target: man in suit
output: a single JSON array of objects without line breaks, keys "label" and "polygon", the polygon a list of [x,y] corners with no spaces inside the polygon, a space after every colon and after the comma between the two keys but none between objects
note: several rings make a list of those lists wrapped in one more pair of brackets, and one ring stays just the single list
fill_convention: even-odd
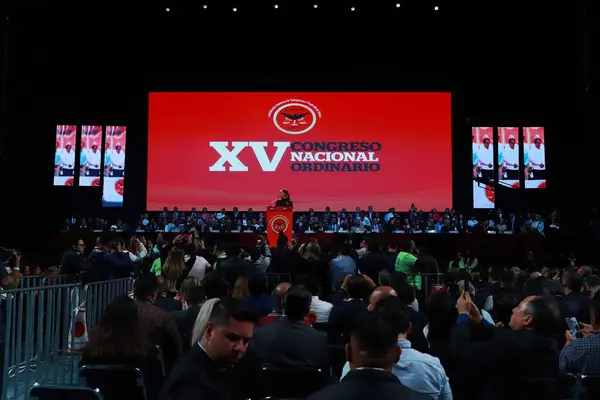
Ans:
[{"label": "man in suit", "polygon": [[394,365],[398,362],[402,350],[397,344],[397,333],[392,325],[373,313],[367,313],[360,320],[353,330],[350,342],[346,347],[346,353],[351,370],[340,382],[329,386],[309,396],[306,400],[351,399],[361,399],[376,398],[380,400],[395,399],[416,399],[419,394],[401,384],[397,377],[391,372]]},{"label": "man in suit", "polygon": [[248,397],[243,393],[239,393],[240,388],[245,387],[244,380],[253,378],[250,372],[260,368],[240,368],[241,364],[246,361],[244,356],[253,337],[254,326],[258,318],[257,313],[241,299],[224,298],[215,303],[207,323],[205,332],[200,342],[193,345],[189,353],[180,358],[163,386],[159,399],[164,400],[210,400],[214,399],[225,400],[230,400]]},{"label": "man in suit", "polygon": [[327,334],[316,330],[304,324],[304,319],[309,312],[312,299],[311,292],[301,287],[293,287],[285,294],[284,305],[284,317],[275,322],[260,327],[256,329],[252,346],[263,365],[273,366],[283,368],[324,367],[328,366],[328,343]]},{"label": "man in suit", "polygon": [[340,292],[346,293],[346,298],[336,303],[330,313],[328,323],[329,327],[328,332],[332,342],[336,343],[341,341],[345,343],[349,338],[351,330],[359,317],[367,311],[367,303],[363,300],[368,293],[369,285],[362,276],[354,275],[348,275],[344,280]]}]

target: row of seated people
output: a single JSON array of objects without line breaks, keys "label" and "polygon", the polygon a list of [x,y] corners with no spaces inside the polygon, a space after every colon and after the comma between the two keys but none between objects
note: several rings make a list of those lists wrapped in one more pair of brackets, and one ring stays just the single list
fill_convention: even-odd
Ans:
[{"label": "row of seated people", "polygon": [[[505,327],[495,327],[495,310],[488,314],[475,304],[470,293],[449,283],[428,301],[425,313],[415,310],[415,295],[402,273],[391,276],[392,286],[376,286],[372,280],[358,275],[346,277],[341,289],[330,297],[331,307],[315,307],[315,295],[303,285],[279,284],[273,292],[274,313],[265,314],[269,298],[263,290],[248,294],[220,280],[209,277],[202,282],[189,277],[182,284],[178,300],[163,296],[155,278],[145,277],[136,281],[135,300],[118,299],[106,311],[99,327],[90,333],[90,342],[81,360],[83,365],[120,364],[139,366],[145,374],[149,397],[156,396],[161,399],[215,398],[224,399],[262,398],[276,396],[317,399],[326,398],[440,398],[524,398],[556,398],[560,394],[558,378],[561,372],[600,374],[599,338],[594,329],[600,328],[600,294],[587,303],[590,326],[581,321],[582,330],[573,337],[570,332],[562,333],[564,346],[554,339],[561,328],[559,316],[564,308],[542,290],[521,288],[520,301],[513,309]],[[144,343],[161,346],[163,363],[159,362]],[[293,371],[298,380],[284,380],[286,371]],[[182,303],[184,309],[172,312],[174,302]],[[576,288],[569,282],[565,287],[568,296]],[[341,375],[341,383],[327,386]]]},{"label": "row of seated people", "polygon": [[[386,212],[375,212],[371,206],[366,211],[357,207],[355,212],[349,212],[343,209],[339,212],[332,212],[327,206],[325,212],[315,212],[312,208],[307,212],[296,212],[294,216],[294,231],[299,232],[367,232],[438,233],[470,231],[495,232],[504,233],[521,231],[526,232],[533,231],[543,234],[546,228],[559,229],[558,214],[554,211],[546,224],[540,214],[527,214],[503,213],[501,209],[480,213],[461,214],[454,209],[447,209],[442,213],[434,209],[427,213],[418,210],[413,206],[409,212],[397,212],[393,207]],[[202,211],[180,212],[176,206],[172,212],[166,209],[160,213],[144,213],[136,222],[131,224],[119,219],[113,223],[103,218],[65,218],[60,231],[111,231],[164,232],[187,232],[195,228],[200,232],[264,232],[266,225],[265,212],[255,212],[251,209],[246,212],[239,212],[236,206],[230,213],[223,209],[219,212]]]}]

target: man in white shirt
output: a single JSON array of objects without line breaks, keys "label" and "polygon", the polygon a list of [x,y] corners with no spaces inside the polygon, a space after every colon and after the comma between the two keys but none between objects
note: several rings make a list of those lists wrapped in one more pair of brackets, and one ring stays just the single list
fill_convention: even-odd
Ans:
[{"label": "man in white shirt", "polygon": [[63,176],[74,176],[75,154],[70,143],[66,143],[65,150],[61,152],[60,157],[60,168],[61,166],[60,175]]},{"label": "man in white shirt", "polygon": [[530,167],[530,179],[546,179],[545,168],[545,147],[539,135],[535,135],[534,140],[534,146],[529,147],[528,155]]},{"label": "man in white shirt", "polygon": [[98,147],[96,143],[93,143],[91,151],[88,151],[86,155],[87,157],[86,164],[87,168],[85,174],[88,176],[100,176],[100,172],[101,156],[100,151],[98,151]]},{"label": "man in white shirt", "polygon": [[111,166],[111,170],[110,175],[114,177],[123,177],[124,175],[125,154],[122,150],[120,143],[115,146],[115,151],[111,153],[110,158]]},{"label": "man in white shirt", "polygon": [[493,181],[493,147],[491,143],[490,139],[488,135],[483,135],[483,145],[480,145],[477,152],[479,172],[479,176],[486,182]]},{"label": "man in white shirt", "polygon": [[516,145],[516,140],[514,136],[510,134],[508,141],[508,146],[504,146],[502,154],[503,158],[503,174],[502,178],[509,180],[519,180],[519,152],[518,145]]}]

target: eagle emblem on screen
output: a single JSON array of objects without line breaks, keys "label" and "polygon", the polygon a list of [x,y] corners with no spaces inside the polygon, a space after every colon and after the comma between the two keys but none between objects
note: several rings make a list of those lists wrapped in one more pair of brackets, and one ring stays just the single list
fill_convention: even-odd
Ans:
[{"label": "eagle emblem on screen", "polygon": [[268,115],[272,120],[276,128],[287,134],[294,135],[304,134],[314,128],[319,118],[321,118],[321,111],[310,102],[302,99],[290,99],[278,103],[272,107]]}]

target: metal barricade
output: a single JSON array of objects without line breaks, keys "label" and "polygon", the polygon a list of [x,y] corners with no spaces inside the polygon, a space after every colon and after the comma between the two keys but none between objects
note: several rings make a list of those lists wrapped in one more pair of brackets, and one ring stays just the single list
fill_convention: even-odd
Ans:
[{"label": "metal barricade", "polygon": [[106,308],[116,297],[129,295],[133,290],[133,280],[129,278],[110,281],[96,282],[85,285],[84,290],[84,297],[81,299],[85,301],[86,317],[88,330],[97,324]]},{"label": "metal barricade", "polygon": [[80,277],[75,275],[55,275],[53,276],[48,276],[43,278],[42,283],[43,286],[53,286],[57,285],[76,284],[80,284]]},{"label": "metal barricade", "polygon": [[66,275],[56,275],[43,277],[38,275],[39,276],[25,276],[20,278],[20,282],[19,287],[24,289],[36,287],[47,286],[65,285],[70,284],[75,284],[80,282],[80,278],[78,276]]},{"label": "metal barricade", "polygon": [[73,360],[66,350],[71,326],[73,310],[76,305],[72,303],[73,291],[81,290],[78,285],[73,284],[0,291],[2,306],[2,322],[5,328],[0,346],[0,357],[2,368],[0,386],[3,400],[24,398],[29,388],[36,380],[48,383],[72,383],[74,372]]},{"label": "metal barricade", "polygon": [[24,289],[41,286],[42,284],[43,277],[41,276],[24,276],[19,278],[19,287],[23,289]]}]

